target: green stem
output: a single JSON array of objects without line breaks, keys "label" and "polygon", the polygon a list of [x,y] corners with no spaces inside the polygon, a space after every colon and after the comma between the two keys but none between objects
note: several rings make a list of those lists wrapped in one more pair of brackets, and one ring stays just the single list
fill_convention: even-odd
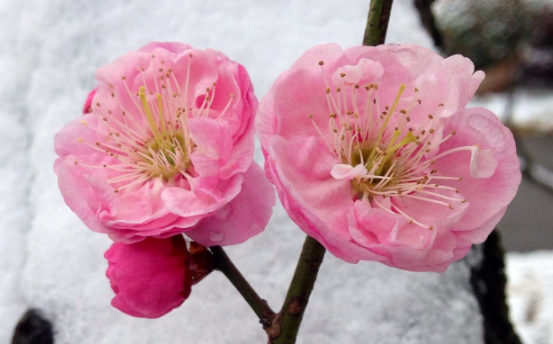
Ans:
[{"label": "green stem", "polygon": [[260,322],[265,327],[270,326],[275,314],[269,306],[266,300],[262,299],[251,286],[232,262],[222,247],[217,246],[210,247],[214,260],[215,268],[223,273],[235,287],[253,310],[260,320]]},{"label": "green stem", "polygon": [[372,0],[370,6],[366,27],[363,40],[363,45],[370,46],[375,46],[384,43],[386,36],[388,24],[390,17],[393,0]]},{"label": "green stem", "polygon": [[295,272],[284,302],[283,307],[279,316],[281,332],[271,343],[276,344],[294,344],[301,324],[301,322],[317,277],[318,272],[326,251],[324,247],[316,240],[308,236],[305,241]]}]

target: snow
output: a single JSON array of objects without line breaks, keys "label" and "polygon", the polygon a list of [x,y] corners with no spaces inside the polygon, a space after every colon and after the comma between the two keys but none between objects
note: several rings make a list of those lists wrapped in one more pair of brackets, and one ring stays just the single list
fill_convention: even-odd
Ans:
[{"label": "snow", "polygon": [[[553,100],[550,89],[531,88],[529,89],[516,89],[513,93],[512,124],[516,127],[537,132],[549,132],[553,131],[553,118],[551,110],[553,107]],[[479,106],[484,107],[497,114],[504,121],[509,101],[508,96],[504,94],[488,94],[475,99],[471,102],[471,106]]]},{"label": "snow", "polygon": [[[3,81],[0,85],[0,135],[3,143],[0,147],[0,174],[4,181],[0,187],[0,249],[3,253],[0,268],[0,343],[8,342],[15,323],[28,306],[37,307],[54,323],[57,344],[149,343],[168,344],[176,341],[206,343],[236,343],[265,342],[265,336],[253,313],[222,275],[215,273],[194,288],[191,298],[180,308],[158,320],[135,319],[118,312],[109,305],[113,295],[105,275],[106,263],[102,253],[111,245],[108,238],[87,229],[63,203],[52,167],[54,159],[53,135],[79,113],[88,91],[94,87],[94,71],[127,51],[135,49],[150,41],[183,41],[201,48],[214,47],[248,68],[260,99],[267,91],[273,80],[311,45],[336,41],[344,47],[360,44],[369,1],[352,2],[347,6],[332,0],[284,1],[155,1],[32,1],[4,0],[0,6],[0,64]],[[300,333],[299,343],[368,343],[428,343],[448,343],[455,337],[455,343],[482,344],[482,320],[469,283],[469,267],[466,262],[457,263],[444,274],[403,272],[374,263],[348,264],[327,255]],[[281,206],[277,206],[271,222],[265,232],[243,245],[229,248],[228,253],[257,290],[276,308],[281,305],[305,236],[287,216]],[[388,41],[420,44],[431,48],[431,41],[420,27],[409,0],[397,0],[393,11]],[[256,159],[261,162],[263,157],[258,149]]]},{"label": "snow", "polygon": [[509,296],[509,305],[511,312],[511,319],[517,325],[517,329],[521,339],[526,344],[548,344],[553,343],[553,264],[553,252],[547,251],[539,251],[528,254],[509,254],[507,261],[507,274],[509,278],[507,291]]}]

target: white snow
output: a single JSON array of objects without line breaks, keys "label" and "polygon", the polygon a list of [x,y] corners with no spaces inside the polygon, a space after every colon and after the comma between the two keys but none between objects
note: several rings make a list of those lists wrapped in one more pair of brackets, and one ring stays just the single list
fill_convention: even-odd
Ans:
[{"label": "white snow", "polygon": [[[0,97],[3,105],[0,109],[0,174],[5,182],[0,185],[0,251],[0,343],[8,342],[15,323],[27,306],[39,307],[54,324],[57,344],[169,343],[182,342],[211,343],[264,343],[265,336],[253,313],[224,277],[215,273],[195,287],[191,296],[181,308],[158,320],[135,319],[118,312],[109,305],[113,294],[104,273],[107,264],[102,255],[111,243],[107,237],[89,231],[63,203],[52,167],[54,160],[53,135],[79,113],[88,91],[94,87],[94,70],[125,53],[153,40],[187,42],[201,48],[212,47],[223,51],[248,69],[260,98],[267,92],[273,80],[311,45],[336,41],[344,47],[360,44],[369,1],[343,2],[327,0],[239,1],[118,1],[108,0],[86,1],[33,1],[5,0],[0,3]],[[348,264],[327,255],[300,333],[299,343],[448,343],[482,344],[481,318],[468,281],[469,269],[466,263],[456,264],[444,274],[402,272],[374,263]],[[271,223],[264,233],[243,245],[229,248],[228,253],[258,291],[275,309],[281,305],[305,236],[287,216],[281,206],[277,206]],[[407,0],[396,0],[390,25],[389,42],[417,43],[429,47],[432,43],[418,24],[418,17]],[[263,160],[258,149],[256,159]]]},{"label": "white snow", "polygon": [[547,251],[540,251],[528,254],[509,254],[507,261],[507,273],[509,279],[507,291],[509,296],[509,305],[511,312],[511,319],[517,325],[517,329],[522,341],[526,344],[549,344],[553,342],[553,252]]},{"label": "white snow", "polygon": [[[516,89],[513,93],[512,124],[516,127],[537,132],[549,132],[553,131],[553,113],[551,109],[553,109],[553,100],[550,89],[540,89],[533,88],[529,89]],[[480,106],[488,109],[495,113],[504,121],[509,101],[507,94],[488,94],[483,96],[476,98],[471,102],[471,106]]]}]

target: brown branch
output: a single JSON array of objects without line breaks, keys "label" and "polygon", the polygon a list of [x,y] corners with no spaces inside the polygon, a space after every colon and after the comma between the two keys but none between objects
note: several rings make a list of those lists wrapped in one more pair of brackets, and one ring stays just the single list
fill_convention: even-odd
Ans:
[{"label": "brown branch", "polygon": [[437,48],[442,48],[443,38],[441,32],[438,27],[436,23],[435,17],[431,7],[435,0],[414,0],[414,4],[419,13],[420,19],[427,32],[429,33],[433,40],[434,44]]},{"label": "brown branch", "polygon": [[311,237],[307,236],[292,280],[281,311],[273,323],[272,330],[268,332],[270,343],[275,344],[294,344],[302,321],[303,315],[305,311],[318,274],[319,269],[322,263],[326,250],[320,243]]},{"label": "brown branch", "polygon": [[218,246],[210,247],[213,256],[215,265],[215,269],[221,271],[235,287],[246,301],[258,317],[261,323],[264,327],[268,327],[272,322],[275,314],[268,304],[266,300],[262,299],[246,280],[230,259],[222,247]]}]

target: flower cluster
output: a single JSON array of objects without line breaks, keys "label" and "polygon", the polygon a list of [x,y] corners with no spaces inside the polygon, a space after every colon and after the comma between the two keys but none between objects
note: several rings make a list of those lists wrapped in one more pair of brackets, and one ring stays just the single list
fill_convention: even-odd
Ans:
[{"label": "flower cluster", "polygon": [[[473,244],[483,242],[504,214],[522,179],[512,134],[493,113],[481,108],[465,108],[484,77],[468,59],[456,55],[445,59],[431,51],[414,45],[385,45],[377,47],[355,47],[345,50],[334,44],[313,47],[277,79],[257,110],[258,103],[246,70],[218,51],[197,49],[178,43],[152,43],[97,71],[98,87],[89,94],[83,114],[56,135],[55,146],[59,158],[55,164],[60,189],[66,203],[92,231],[108,234],[115,242],[105,255],[109,264],[107,275],[116,294],[112,304],[123,312],[140,317],[158,318],[178,306],[190,295],[194,264],[186,239],[205,246],[238,244],[263,231],[269,220],[275,200],[272,181],[288,214],[306,234],[318,240],[331,253],[348,262],[377,261],[396,268],[415,271],[444,271],[452,262],[465,256]],[[255,127],[260,139],[265,157],[265,174],[253,160]]]},{"label": "flower cluster", "polygon": [[[114,276],[118,266],[141,267],[122,263],[120,259],[136,259],[151,247],[153,255],[168,251],[159,249],[151,238],[166,239],[165,247],[175,243],[174,236],[183,234],[203,246],[238,244],[261,232],[269,220],[275,200],[274,193],[259,166],[253,162],[254,140],[254,116],[258,105],[249,76],[243,67],[216,51],[195,49],[187,45],[174,43],[153,43],[129,53],[97,72],[98,87],[88,96],[83,115],[65,127],[55,137],[55,148],[59,157],[55,165],[60,189],[66,203],[92,231],[108,234],[114,241],[132,245],[135,249],[116,243],[107,254],[108,259],[120,257],[107,276]],[[127,306],[121,308],[123,297],[116,297],[113,305],[129,313]],[[172,260],[157,259],[161,271]],[[138,293],[128,293],[125,304],[132,305],[128,297],[138,297]],[[151,284],[148,288],[161,298],[160,292]],[[137,310],[138,314],[161,314]],[[176,302],[167,305],[167,311],[176,306]],[[183,294],[181,286],[172,293]],[[117,250],[129,252],[118,256]]]}]

